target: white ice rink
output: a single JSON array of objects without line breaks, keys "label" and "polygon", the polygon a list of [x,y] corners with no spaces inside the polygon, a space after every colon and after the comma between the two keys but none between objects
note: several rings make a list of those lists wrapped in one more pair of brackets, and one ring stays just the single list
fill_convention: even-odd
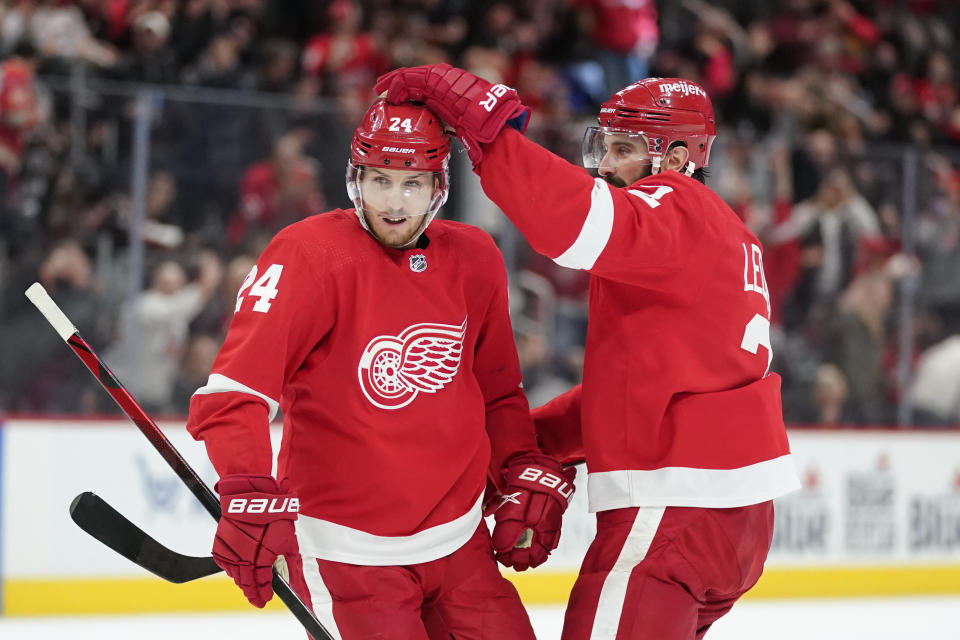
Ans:
[{"label": "white ice rink", "polygon": [[[960,597],[925,598],[763,601],[742,601],[706,635],[707,640],[960,640]],[[302,630],[292,616],[284,613],[255,611],[247,614],[205,615],[162,615],[140,616],[0,619],[0,639],[5,640],[49,640],[64,638],[72,640],[248,640],[303,639]],[[562,607],[537,607],[531,609],[531,617],[539,640],[555,640],[559,638],[563,611]]]}]

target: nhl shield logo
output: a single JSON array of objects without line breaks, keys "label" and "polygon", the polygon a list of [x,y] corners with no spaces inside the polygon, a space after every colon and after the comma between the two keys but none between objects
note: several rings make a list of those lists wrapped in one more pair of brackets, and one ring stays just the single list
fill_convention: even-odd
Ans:
[{"label": "nhl shield logo", "polygon": [[427,267],[426,255],[422,254],[417,254],[409,256],[409,264],[411,271],[418,273],[425,271]]}]

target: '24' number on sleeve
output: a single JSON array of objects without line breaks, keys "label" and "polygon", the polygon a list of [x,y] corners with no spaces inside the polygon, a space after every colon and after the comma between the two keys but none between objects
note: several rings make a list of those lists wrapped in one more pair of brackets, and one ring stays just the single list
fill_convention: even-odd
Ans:
[{"label": "'24' number on sleeve", "polygon": [[249,288],[249,297],[258,299],[253,306],[253,311],[265,313],[270,310],[271,302],[278,294],[277,286],[284,266],[280,264],[271,264],[257,280],[258,269],[255,264],[243,282],[238,292],[235,311],[239,311],[243,303],[245,291]]}]

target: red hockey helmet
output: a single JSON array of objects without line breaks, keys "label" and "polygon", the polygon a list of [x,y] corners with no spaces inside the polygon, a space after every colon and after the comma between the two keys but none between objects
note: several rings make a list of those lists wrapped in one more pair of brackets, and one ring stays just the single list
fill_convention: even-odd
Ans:
[{"label": "red hockey helmet", "polygon": [[656,167],[672,143],[683,141],[689,151],[689,160],[695,168],[708,166],[710,150],[716,135],[716,126],[712,104],[705,90],[696,83],[678,78],[647,78],[618,91],[606,102],[602,104],[598,118],[600,127],[590,127],[584,139],[583,151],[585,167],[597,167],[602,156],[602,134],[621,133],[644,136],[653,162]]},{"label": "red hockey helmet", "polygon": [[445,172],[451,144],[440,120],[424,106],[410,103],[392,105],[380,98],[368,110],[354,134],[351,145],[351,160],[354,165],[395,169],[413,169],[422,171]]}]

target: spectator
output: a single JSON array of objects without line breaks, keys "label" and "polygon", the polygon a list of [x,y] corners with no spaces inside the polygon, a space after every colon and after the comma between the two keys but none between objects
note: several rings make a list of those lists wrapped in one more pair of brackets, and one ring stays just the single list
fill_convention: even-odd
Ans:
[{"label": "spectator", "polygon": [[943,51],[934,50],[929,53],[926,62],[924,76],[915,83],[915,90],[919,107],[925,119],[932,123],[937,129],[937,139],[944,139],[948,133],[949,123],[953,107],[958,104],[957,75],[950,57]]},{"label": "spectator", "polygon": [[920,284],[920,296],[923,304],[934,311],[945,326],[947,334],[960,332],[960,284],[956,275],[960,272],[960,170],[951,165],[944,157],[930,155],[926,164],[932,177],[931,190],[938,194],[922,211],[916,226],[916,240],[918,253],[924,263],[924,277]]},{"label": "spectator", "polygon": [[[197,209],[204,212],[205,223],[219,231],[224,227],[235,204],[237,179],[244,167],[254,156],[257,140],[251,139],[251,119],[254,113],[226,102],[203,102],[189,106],[189,112],[180,116],[187,130],[177,132],[184,142],[179,148],[182,174],[181,181],[187,199]],[[184,72],[185,83],[221,89],[237,89],[245,75],[237,42],[229,35],[219,35],[213,39],[194,67]]]},{"label": "spectator", "polygon": [[41,120],[41,114],[32,64],[25,59],[13,57],[0,62],[0,173],[4,174],[6,184],[18,173],[28,136]]},{"label": "spectator", "polygon": [[199,274],[193,282],[188,283],[184,268],[175,261],[164,261],[154,269],[149,287],[122,312],[120,335],[108,349],[105,357],[132,393],[148,411],[172,412],[174,386],[187,343],[189,322],[199,313],[214,291],[222,276],[222,266],[217,256],[209,252],[202,252],[198,257]]},{"label": "spectator", "polygon": [[916,423],[925,425],[954,426],[960,423],[960,334],[953,334],[942,341],[933,345],[920,355],[909,396]]},{"label": "spectator", "polygon": [[294,84],[297,74],[298,49],[292,41],[281,39],[271,39],[263,42],[259,50],[256,71],[252,78],[245,83],[245,87],[252,90],[277,93],[290,93],[294,88]]},{"label": "spectator", "polygon": [[890,401],[891,389],[884,366],[884,357],[887,347],[887,325],[893,298],[893,286],[891,276],[881,268],[867,271],[857,276],[844,291],[839,303],[838,313],[834,320],[836,327],[832,345],[825,351],[836,359],[836,364],[848,382],[851,422],[863,425],[878,425],[889,424],[893,419],[893,408]]},{"label": "spectator", "polygon": [[237,88],[241,82],[242,70],[238,46],[235,40],[226,35],[220,35],[212,40],[198,61],[194,68],[185,73],[186,82],[203,86],[222,88]]},{"label": "spectator", "polygon": [[[256,65],[254,69],[246,72],[241,82],[241,88],[250,90],[287,96],[297,92],[299,49],[292,41],[281,39],[271,39],[263,42],[256,57]],[[271,153],[273,142],[293,126],[294,121],[300,119],[300,108],[292,110],[286,105],[273,108],[264,107],[246,119],[249,123],[249,134],[257,157],[262,157]]]},{"label": "spectator", "polygon": [[813,405],[807,404],[812,410],[802,417],[802,423],[822,426],[837,427],[852,422],[852,417],[848,408],[849,385],[843,371],[836,365],[832,363],[823,363],[817,369],[810,397]]},{"label": "spectator", "polygon": [[[98,235],[112,237],[114,247],[124,248],[128,246],[133,214],[133,204],[128,194],[116,191],[106,193],[101,185],[86,182],[90,178],[82,171],[67,171],[60,174],[54,197],[54,203],[51,207],[51,224],[56,222],[64,232],[92,244]],[[184,239],[184,232],[176,205],[178,188],[174,175],[166,171],[158,171],[149,177],[146,201],[145,216],[141,228],[141,235],[148,247],[164,251],[175,249],[181,245]]]},{"label": "spectator", "polygon": [[[215,293],[191,323],[190,328],[192,334],[216,336],[221,342],[225,335],[235,310],[237,296],[241,286],[257,261],[251,255],[241,254],[231,259],[226,266],[223,280]],[[190,394],[196,388],[190,389]],[[260,246],[255,249],[260,250]]]},{"label": "spectator", "polygon": [[303,154],[304,137],[300,131],[291,131],[277,140],[271,158],[253,165],[245,171],[241,182],[239,208],[231,219],[228,228],[228,235],[232,244],[239,244],[256,232],[271,235],[303,216],[305,212],[319,212],[323,210],[324,200],[318,188],[318,170],[316,162]]},{"label": "spectator", "polygon": [[346,91],[364,91],[364,97],[378,75],[387,70],[387,60],[370,34],[361,30],[362,14],[360,4],[351,0],[335,0],[328,5],[327,14],[329,29],[313,37],[305,46],[302,61],[305,89],[309,95],[336,95]]},{"label": "spectator", "polygon": [[[24,303],[22,282],[17,282],[16,301],[6,309],[2,320],[3,334],[14,338],[0,342],[0,408],[9,411],[52,411],[75,412],[89,410],[96,404],[88,379],[71,375],[76,361],[57,341],[49,340],[49,327],[38,321],[36,310]],[[89,258],[76,240],[65,240],[54,245],[27,281],[36,279],[48,290],[71,320],[89,340],[103,340],[102,301],[99,284],[95,279]]]},{"label": "spectator", "polygon": [[599,101],[621,88],[648,76],[648,62],[658,43],[657,9],[653,0],[575,0],[574,5],[582,9],[581,18],[586,24],[584,30],[590,33],[593,40],[596,56],[602,66],[604,74],[604,89],[602,95],[594,97]]},{"label": "spectator", "polygon": [[113,72],[118,79],[131,82],[174,83],[178,78],[175,53],[169,45],[170,23],[164,14],[158,11],[148,11],[137,17],[132,26],[132,50],[123,54]]},{"label": "spectator", "polygon": [[800,241],[803,270],[796,294],[801,297],[800,303],[803,308],[809,308],[816,300],[829,300],[837,296],[849,281],[854,258],[861,239],[879,235],[879,226],[875,212],[869,204],[856,190],[846,169],[837,168],[826,175],[815,195],[794,207],[789,218],[771,230],[765,239],[769,246],[776,246],[796,240]]},{"label": "spectator", "polygon": [[185,0],[173,20],[172,31],[178,35],[172,44],[176,52],[176,63],[178,68],[185,68],[191,65],[206,48],[214,35],[223,31],[226,27],[227,12],[228,8],[225,3],[215,2],[208,0]]},{"label": "spectator", "polygon": [[118,51],[107,43],[94,39],[79,7],[71,3],[64,3],[57,0],[41,0],[37,2],[21,2],[14,11],[19,13],[25,27],[25,34],[36,48],[46,57],[59,59],[65,63],[78,59],[99,67],[110,67],[118,61]]}]

